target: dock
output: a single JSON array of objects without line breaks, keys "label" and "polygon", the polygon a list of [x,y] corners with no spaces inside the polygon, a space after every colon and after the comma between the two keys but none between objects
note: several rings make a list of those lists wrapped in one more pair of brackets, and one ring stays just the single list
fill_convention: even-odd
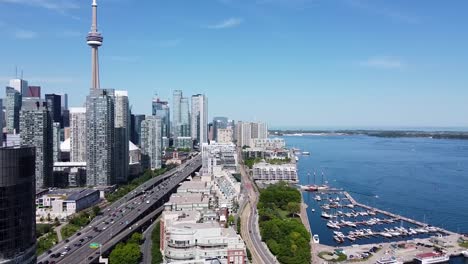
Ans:
[{"label": "dock", "polygon": [[[383,210],[366,205],[357,202],[348,192],[344,191],[343,193],[345,196],[349,201],[349,202],[355,206],[357,206],[383,214],[390,217],[391,218],[398,221],[402,220],[406,222],[410,223],[423,227],[427,226],[427,224],[419,221],[402,216]],[[445,233],[448,235],[456,235],[456,233],[440,228],[438,228],[440,231]]]}]

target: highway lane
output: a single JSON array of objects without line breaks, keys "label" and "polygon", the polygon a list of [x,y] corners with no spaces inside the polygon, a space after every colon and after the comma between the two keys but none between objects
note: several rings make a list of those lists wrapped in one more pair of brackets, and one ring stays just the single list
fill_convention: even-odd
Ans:
[{"label": "highway lane", "polygon": [[[57,258],[50,258],[50,254],[43,254],[38,259],[38,263],[43,262],[46,260],[69,264],[74,263],[87,263],[84,257],[100,250],[89,249],[89,244],[93,242],[104,244],[111,240],[116,235],[126,228],[137,228],[139,222],[132,224],[141,214],[146,212],[151,207],[170,191],[174,188],[197,168],[201,166],[201,158],[199,154],[198,156],[189,161],[172,172],[162,175],[163,181],[155,187],[154,184],[161,180],[161,177],[152,179],[143,184],[138,187],[138,192],[133,192],[120,199],[104,210],[104,214],[96,219],[87,227],[81,230],[67,241],[60,243],[53,248],[51,254],[59,254],[66,252],[65,256],[61,256]],[[146,190],[146,194],[141,196],[141,190]]]}]

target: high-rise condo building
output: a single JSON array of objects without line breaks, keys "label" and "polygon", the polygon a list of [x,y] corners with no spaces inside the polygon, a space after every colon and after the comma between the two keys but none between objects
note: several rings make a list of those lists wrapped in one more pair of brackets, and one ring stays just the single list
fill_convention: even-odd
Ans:
[{"label": "high-rise condo building", "polygon": [[2,195],[0,202],[0,221],[1,225],[0,246],[0,263],[11,264],[15,263],[30,264],[36,263],[36,244],[35,205],[35,195],[36,191],[35,182],[35,151],[34,147],[20,147],[0,147],[0,192]]},{"label": "high-rise condo building", "polygon": [[145,120],[141,124],[141,151],[143,156],[142,159],[147,167],[152,169],[156,169],[161,168],[162,162],[161,160],[162,156],[162,119],[157,116],[147,116]]},{"label": "high-rise condo building", "polygon": [[136,145],[140,146],[141,144],[141,124],[144,119],[145,121],[145,115],[133,115],[132,113],[131,118],[131,141]]},{"label": "high-rise condo building", "polygon": [[115,118],[114,122],[115,130],[115,180],[119,183],[123,183],[127,182],[129,166],[129,151],[130,129],[130,111],[129,106],[128,91],[115,91]]},{"label": "high-rise condo building", "polygon": [[53,122],[52,126],[53,140],[52,138],[53,146],[53,162],[57,162],[61,160],[61,156],[60,145],[61,141],[60,140],[61,132],[60,123],[58,122]]},{"label": "high-rise condo building", "polygon": [[192,101],[191,108],[192,106],[191,117],[191,135],[192,139],[196,140],[200,145],[203,143],[207,143],[208,141],[208,100],[206,96],[201,94],[196,94],[198,95],[193,95],[191,99]]},{"label": "high-rise condo building", "polygon": [[19,129],[20,111],[22,103],[22,98],[21,93],[16,90],[15,88],[11,87],[6,87],[5,110],[6,127],[7,133],[19,133]]},{"label": "high-rise condo building", "polygon": [[218,130],[221,129],[226,129],[228,125],[228,118],[226,117],[217,117],[213,118],[213,138],[215,141],[219,141],[218,136]]},{"label": "high-rise condo building", "polygon": [[30,100],[23,102],[20,114],[20,128],[21,144],[24,145],[34,146],[36,153],[35,166],[36,186],[37,188],[54,187],[53,170],[53,132],[51,115],[46,100],[38,99],[36,100]]},{"label": "high-rise condo building", "polygon": [[236,125],[237,146],[239,147],[250,146],[252,136],[251,132],[251,124],[252,123],[239,121]]},{"label": "high-rise condo building", "polygon": [[266,139],[268,136],[268,127],[266,123],[258,122],[252,122],[251,125],[251,135],[252,139]]},{"label": "high-rise condo building", "polygon": [[173,93],[173,100],[172,109],[173,113],[172,118],[173,130],[174,138],[178,137],[180,133],[179,128],[179,126],[181,122],[181,107],[182,91],[180,90],[175,90]]},{"label": "high-rise condo building", "polygon": [[70,162],[86,162],[86,107],[71,107],[70,110]]},{"label": "high-rise condo building", "polygon": [[190,137],[190,113],[189,102],[188,98],[184,97],[182,97],[180,103],[180,111],[181,115],[179,127],[179,132],[180,130],[179,136],[182,137]]},{"label": "high-rise condo building", "polygon": [[45,96],[45,100],[47,101],[49,109],[50,109],[53,121],[53,122],[62,123],[62,115],[61,100],[61,96],[56,94],[46,94]]},{"label": "high-rise condo building", "polygon": [[3,99],[0,99],[0,147],[4,146],[3,145],[3,133],[4,121],[3,104]]},{"label": "high-rise condo building", "polygon": [[114,160],[115,127],[114,122],[115,117],[114,112],[114,90],[110,89],[92,89],[86,103],[86,140],[87,186],[107,186],[115,183]]},{"label": "high-rise condo building", "polygon": [[161,117],[162,121],[162,133],[163,137],[170,138],[170,110],[169,105],[167,101],[163,101],[158,97],[157,97],[153,99],[152,106],[152,115]]}]

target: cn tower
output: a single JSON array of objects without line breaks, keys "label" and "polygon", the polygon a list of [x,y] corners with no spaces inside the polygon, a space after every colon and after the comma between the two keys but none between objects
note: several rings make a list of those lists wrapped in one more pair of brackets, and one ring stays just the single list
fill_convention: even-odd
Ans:
[{"label": "cn tower", "polygon": [[91,30],[87,36],[87,44],[91,47],[92,51],[92,74],[91,89],[100,89],[99,74],[98,46],[99,47],[102,45],[103,39],[102,35],[98,32],[97,25],[97,4],[96,0],[93,0],[92,7],[92,23]]}]

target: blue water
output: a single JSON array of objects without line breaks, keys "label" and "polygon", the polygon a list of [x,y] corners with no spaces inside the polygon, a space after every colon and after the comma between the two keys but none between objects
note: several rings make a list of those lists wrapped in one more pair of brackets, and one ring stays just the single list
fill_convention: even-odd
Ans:
[{"label": "blue water", "polygon": [[[285,137],[288,146],[311,152],[311,156],[301,156],[298,164],[300,184],[314,183],[313,171],[317,172],[316,182],[320,184],[322,180],[321,173],[324,172],[325,178],[333,187],[343,188],[349,192],[358,202],[366,204],[456,232],[463,232],[468,233],[468,140],[443,140],[424,138],[382,138],[363,136],[305,136],[301,137]],[[310,208],[319,208],[313,197],[306,193],[303,198],[309,205],[308,212],[313,232],[319,234],[322,243],[333,245],[334,241],[325,225],[326,221],[320,220],[320,209],[313,213]]]}]

